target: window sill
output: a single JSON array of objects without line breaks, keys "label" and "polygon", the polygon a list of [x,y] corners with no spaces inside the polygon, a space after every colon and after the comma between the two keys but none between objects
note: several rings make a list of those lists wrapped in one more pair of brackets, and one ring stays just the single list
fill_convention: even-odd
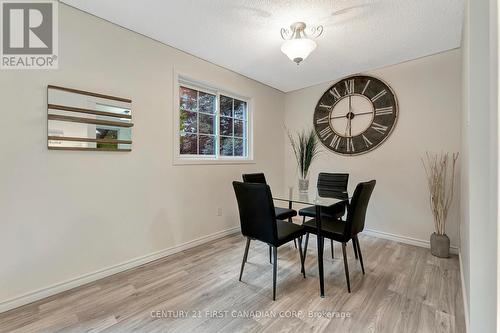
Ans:
[{"label": "window sill", "polygon": [[189,165],[235,165],[252,164],[256,163],[254,159],[205,159],[195,158],[189,159],[191,158],[174,158],[173,163],[174,166]]}]

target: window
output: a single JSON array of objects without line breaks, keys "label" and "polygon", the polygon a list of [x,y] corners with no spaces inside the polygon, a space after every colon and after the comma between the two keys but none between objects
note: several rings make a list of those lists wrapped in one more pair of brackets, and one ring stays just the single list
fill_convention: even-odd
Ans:
[{"label": "window", "polygon": [[182,86],[180,86],[179,96],[180,102],[180,113],[179,117],[180,131],[180,155],[204,155],[215,156],[216,140],[216,96]]},{"label": "window", "polygon": [[221,156],[246,156],[246,125],[247,103],[243,101],[222,95],[219,96],[220,113],[220,148],[219,152]]},{"label": "window", "polygon": [[192,84],[181,82],[179,86],[179,97],[178,118],[179,122],[178,139],[179,144],[178,151],[179,158],[183,160],[249,160],[249,110],[248,101],[240,97],[232,96],[230,94],[213,89],[204,89]]}]

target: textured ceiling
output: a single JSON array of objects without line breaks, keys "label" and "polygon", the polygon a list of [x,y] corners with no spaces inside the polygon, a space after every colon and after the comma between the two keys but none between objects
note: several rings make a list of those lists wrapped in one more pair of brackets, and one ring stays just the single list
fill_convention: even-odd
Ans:
[{"label": "textured ceiling", "polygon": [[[129,0],[61,0],[70,5],[209,61],[286,92],[356,73],[398,63],[431,54],[460,47],[464,0],[360,0],[356,1],[338,0],[333,1],[281,0],[149,0],[145,1]],[[324,34],[317,39],[318,47],[310,56],[298,66],[289,60],[280,50],[281,43],[280,28],[287,27],[295,21],[303,21],[310,25],[324,25]]]}]

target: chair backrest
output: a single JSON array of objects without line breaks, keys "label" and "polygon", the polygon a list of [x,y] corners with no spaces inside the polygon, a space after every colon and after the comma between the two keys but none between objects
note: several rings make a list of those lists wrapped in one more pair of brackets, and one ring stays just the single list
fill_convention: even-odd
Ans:
[{"label": "chair backrest", "polygon": [[277,231],[275,210],[269,185],[256,183],[245,183],[234,181],[233,185],[238,205],[240,218],[241,230],[244,236],[259,240],[271,244],[275,243],[277,239]]},{"label": "chair backrest", "polygon": [[264,173],[252,173],[248,174],[242,174],[243,182],[248,183],[258,183],[265,184],[267,183],[266,180]]},{"label": "chair backrest", "polygon": [[342,192],[347,191],[348,182],[349,174],[345,173],[321,173],[318,175],[317,186],[318,190],[332,191],[337,192]]},{"label": "chair backrest", "polygon": [[360,183],[357,185],[350,203],[348,209],[345,232],[349,235],[354,235],[360,232],[364,229],[366,213],[369,201],[372,193],[376,183],[375,179],[370,181]]}]

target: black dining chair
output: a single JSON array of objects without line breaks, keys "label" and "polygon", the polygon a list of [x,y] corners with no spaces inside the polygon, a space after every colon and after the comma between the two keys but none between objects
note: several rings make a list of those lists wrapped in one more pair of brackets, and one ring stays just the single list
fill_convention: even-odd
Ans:
[{"label": "black dining chair", "polygon": [[[329,196],[329,192],[334,196],[339,192],[347,192],[349,174],[345,173],[321,173],[318,175],[317,186],[319,194],[323,196]],[[340,202],[329,207],[322,208],[322,217],[340,219],[344,216],[346,209],[346,202]],[[303,224],[305,221],[306,217],[315,218],[316,216],[316,206],[310,206],[299,210],[299,216],[303,216]],[[334,250],[333,241],[331,241],[331,252],[332,260],[334,257]],[[309,234],[306,234],[306,245],[308,241]],[[355,256],[357,260],[357,257],[356,249],[354,249]],[[304,246],[304,251],[308,250],[306,246]]]},{"label": "black dining chair", "polygon": [[[287,208],[275,207],[275,210],[276,218],[280,220],[287,220],[292,221],[290,219],[297,215],[297,211],[290,208]],[[250,174],[243,174],[242,177],[244,182],[247,183],[256,183],[267,184],[266,179],[264,173],[252,173]]]},{"label": "black dining chair", "polygon": [[[359,183],[356,188],[350,203],[348,207],[346,221],[340,219],[324,217],[321,218],[321,237],[342,243],[342,248],[344,264],[348,290],[350,292],[350,286],[349,273],[346,252],[346,244],[352,240],[353,244],[356,244],[355,248],[361,265],[362,273],[365,274],[363,260],[358,237],[357,235],[364,230],[366,212],[370,198],[376,183],[375,179],[370,181]],[[305,222],[303,225],[308,233],[313,233],[317,235],[317,228],[315,218]],[[303,258],[306,259],[306,253],[304,253]],[[307,247],[307,238],[306,245]]]},{"label": "black dining chair", "polygon": [[[282,220],[287,220],[291,223],[293,217],[297,215],[297,211],[290,208],[292,207],[287,208],[275,207],[275,214],[277,219]],[[245,183],[254,183],[267,184],[266,179],[264,173],[251,173],[247,174],[242,174],[242,178]],[[269,248],[269,259],[271,263],[271,248]],[[297,249],[296,241],[294,238],[294,245]]]},{"label": "black dining chair", "polygon": [[[269,245],[273,250],[273,300],[276,300],[277,256],[277,251],[278,247],[298,238],[301,238],[305,233],[304,227],[302,226],[276,219],[275,209],[269,185],[257,183],[246,183],[234,181],[233,186],[238,204],[241,228],[241,232],[247,239],[243,260],[241,265],[241,269],[239,279],[241,281],[245,264],[247,260],[249,247],[251,240],[259,240]],[[301,271],[305,279],[304,261],[300,240],[299,243],[299,255],[301,263]]]}]

